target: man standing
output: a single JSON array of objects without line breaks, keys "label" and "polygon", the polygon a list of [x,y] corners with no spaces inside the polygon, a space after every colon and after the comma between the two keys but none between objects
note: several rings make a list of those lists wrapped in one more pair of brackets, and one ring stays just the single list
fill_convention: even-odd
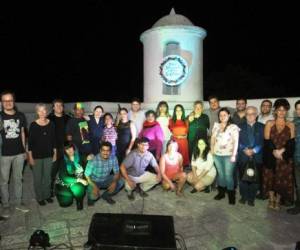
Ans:
[{"label": "man standing", "polygon": [[235,124],[240,127],[245,121],[246,123],[246,115],[245,117],[246,112],[247,100],[244,98],[240,98],[236,100],[236,111],[233,115],[233,117],[232,119],[234,124]]},{"label": "man standing", "polygon": [[219,100],[217,96],[209,96],[208,99],[209,104],[210,108],[206,110],[204,110],[204,114],[208,115],[210,127],[209,128],[209,138],[211,135],[212,129],[214,125],[214,123],[219,122],[218,113],[220,109],[220,105]]},{"label": "man standing", "polygon": [[76,103],[74,107],[74,117],[68,120],[66,131],[67,139],[67,140],[73,143],[74,143],[78,150],[83,162],[83,166],[85,169],[85,165],[87,160],[87,156],[92,153],[92,149],[89,137],[89,130],[88,123],[84,117],[84,111],[83,104],[81,103]]},{"label": "man standing", "polygon": [[136,133],[137,138],[139,134],[143,127],[143,124],[145,120],[145,114],[141,109],[141,103],[139,99],[137,98],[133,98],[131,104],[131,109],[128,114],[128,119],[132,121],[135,125],[136,126],[136,130],[137,134]]},{"label": "man standing", "polygon": [[66,129],[67,123],[70,118],[69,116],[64,113],[64,105],[63,101],[59,99],[55,99],[53,102],[53,111],[49,114],[48,119],[53,122],[53,123],[55,127],[55,133],[57,156],[57,160],[53,163],[51,177],[52,178],[51,183],[51,197],[55,196],[54,195],[53,193],[55,178],[56,180],[56,176],[59,171],[63,166],[64,162],[64,154],[63,150],[64,146],[64,142],[66,141]]},{"label": "man standing", "polygon": [[24,114],[15,110],[15,94],[9,91],[6,91],[1,94],[1,99],[2,109],[1,113],[0,113],[3,125],[3,128],[1,132],[2,142],[2,150],[0,178],[1,193],[2,199],[2,203],[3,209],[2,216],[8,217],[10,212],[9,197],[9,191],[8,186],[10,174],[11,166],[12,168],[12,175],[13,179],[15,196],[16,200],[15,208],[23,212],[27,212],[29,211],[22,203],[22,176],[25,158],[25,138],[26,120]]},{"label": "man standing", "polygon": [[[110,197],[120,191],[124,184],[124,181],[120,177],[118,161],[116,156],[111,156],[112,146],[110,142],[102,142],[100,146],[100,153],[93,159],[89,161],[86,168],[85,173],[88,183],[88,205],[93,205],[94,203],[100,196],[100,189],[107,189],[101,196],[105,200],[110,204],[115,204],[115,201]],[[113,174],[110,173],[113,172]]]},{"label": "man standing", "polygon": [[[261,180],[262,168],[262,151],[264,139],[264,125],[256,120],[258,113],[257,108],[252,106],[246,107],[246,123],[241,124],[240,128],[239,137],[238,160],[238,166],[240,173],[240,190],[241,198],[239,202],[242,204],[248,203],[249,206],[254,206],[255,199],[258,188],[262,186]],[[246,170],[246,165],[249,160],[254,160],[257,170],[258,174],[257,178],[258,182],[249,182],[242,179],[244,174]]]},{"label": "man standing", "polygon": [[[127,155],[120,167],[123,176],[125,180],[125,188],[128,193],[128,200],[134,200],[134,196],[133,192],[137,187],[137,190],[140,194],[141,197],[146,197],[149,195],[145,192],[150,189],[155,185],[161,181],[161,175],[160,170],[156,161],[153,155],[148,151],[149,145],[149,141],[146,137],[136,139],[137,149],[132,151],[129,155]],[[154,168],[156,174],[149,172],[150,168]]]},{"label": "man standing", "polygon": [[272,102],[269,100],[263,100],[261,104],[261,112],[259,116],[258,117],[258,122],[264,123],[265,125],[268,120],[274,120],[274,118],[272,114]]}]

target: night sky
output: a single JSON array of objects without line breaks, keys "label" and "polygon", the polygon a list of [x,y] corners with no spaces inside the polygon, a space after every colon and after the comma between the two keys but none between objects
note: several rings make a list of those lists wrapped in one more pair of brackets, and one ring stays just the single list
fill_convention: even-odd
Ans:
[{"label": "night sky", "polygon": [[0,4],[0,90],[10,89],[16,92],[17,101],[32,102],[49,102],[58,97],[68,101],[117,101],[128,102],[133,97],[143,98],[143,47],[139,39],[141,33],[152,26],[158,19],[169,13],[173,6],[176,12],[189,18],[194,24],[207,30],[207,36],[204,42],[204,98],[214,93],[222,99],[234,99],[239,96],[255,98],[286,96],[300,96],[300,78],[299,74],[300,60],[299,17],[298,8],[285,2],[275,3],[264,3],[252,1],[136,1],[86,1],[2,1],[9,5]]}]

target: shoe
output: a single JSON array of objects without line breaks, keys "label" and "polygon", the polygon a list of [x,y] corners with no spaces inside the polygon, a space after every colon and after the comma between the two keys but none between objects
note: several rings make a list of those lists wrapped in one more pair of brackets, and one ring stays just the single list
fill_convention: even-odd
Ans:
[{"label": "shoe", "polygon": [[0,216],[0,221],[4,221],[6,218],[4,216]]},{"label": "shoe", "polygon": [[267,198],[262,194],[260,193],[256,195],[256,199],[262,200],[266,200]]},{"label": "shoe", "polygon": [[116,201],[115,201],[111,198],[112,197],[108,195],[108,196],[102,198],[109,204],[112,205],[116,203]]},{"label": "shoe", "polygon": [[129,192],[127,196],[130,201],[133,201],[135,198],[133,191],[131,192]]},{"label": "shoe", "polygon": [[76,207],[78,211],[81,210],[83,210],[83,198],[79,200],[80,199],[77,200],[76,198]]},{"label": "shoe", "polygon": [[5,207],[4,209],[3,207],[2,214],[1,213],[2,217],[7,218],[11,217],[10,216],[10,211],[9,207]]},{"label": "shoe", "polygon": [[292,215],[296,215],[300,213],[300,206],[295,206],[295,207],[288,209],[287,208],[287,213]]},{"label": "shoe", "polygon": [[210,193],[210,186],[207,186],[203,191],[203,192],[208,193]]},{"label": "shoe", "polygon": [[255,205],[254,201],[248,201],[248,205],[254,207]]},{"label": "shoe", "polygon": [[218,186],[218,194],[213,198],[216,200],[220,200],[224,198],[225,198],[225,188],[220,186]]},{"label": "shoe", "polygon": [[228,190],[228,201],[230,205],[235,205],[236,200],[235,195],[235,190]]},{"label": "shoe", "polygon": [[21,205],[17,205],[16,204],[15,209],[20,211],[24,213],[26,213],[30,211],[24,204],[19,204]]},{"label": "shoe", "polygon": [[242,198],[239,200],[240,205],[241,204],[245,204],[246,202],[246,200]]},{"label": "shoe", "polygon": [[144,198],[149,196],[146,192],[141,189],[140,189],[139,193],[140,197]]},{"label": "shoe", "polygon": [[190,193],[194,193],[198,192],[194,187],[190,192]]},{"label": "shoe", "polygon": [[49,203],[53,203],[54,202],[52,198],[51,197],[45,200]]},{"label": "shoe", "polygon": [[46,204],[47,203],[43,200],[39,201],[38,200],[38,204],[41,206],[45,206]]}]

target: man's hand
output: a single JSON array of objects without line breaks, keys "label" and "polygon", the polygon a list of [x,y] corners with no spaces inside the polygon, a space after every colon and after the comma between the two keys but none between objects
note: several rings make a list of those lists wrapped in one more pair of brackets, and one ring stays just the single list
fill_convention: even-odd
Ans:
[{"label": "man's hand", "polygon": [[78,182],[85,186],[89,185],[87,184],[89,183],[85,180],[81,178],[80,178],[76,181]]},{"label": "man's hand", "polygon": [[33,158],[31,157],[29,157],[29,162],[30,166],[34,166],[35,164],[35,162]]},{"label": "man's hand", "polygon": [[128,180],[127,182],[131,189],[134,189],[136,187],[136,183],[131,180]]},{"label": "man's hand", "polygon": [[87,157],[87,159],[88,161],[93,159],[94,157],[94,155],[93,154],[89,154]]},{"label": "man's hand", "polygon": [[115,191],[117,183],[116,181],[113,181],[108,188],[108,192],[111,193],[113,193]]}]

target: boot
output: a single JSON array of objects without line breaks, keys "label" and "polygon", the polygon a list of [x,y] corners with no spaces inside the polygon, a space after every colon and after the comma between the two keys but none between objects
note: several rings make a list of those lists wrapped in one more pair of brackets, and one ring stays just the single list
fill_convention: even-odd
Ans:
[{"label": "boot", "polygon": [[218,194],[213,198],[216,200],[220,200],[224,198],[225,198],[225,188],[220,186],[218,186]]},{"label": "boot", "polygon": [[230,205],[235,205],[235,201],[236,199],[235,194],[235,190],[228,190],[228,200]]},{"label": "boot", "polygon": [[77,210],[82,210],[83,208],[83,197],[81,198],[76,198],[76,202]]}]

